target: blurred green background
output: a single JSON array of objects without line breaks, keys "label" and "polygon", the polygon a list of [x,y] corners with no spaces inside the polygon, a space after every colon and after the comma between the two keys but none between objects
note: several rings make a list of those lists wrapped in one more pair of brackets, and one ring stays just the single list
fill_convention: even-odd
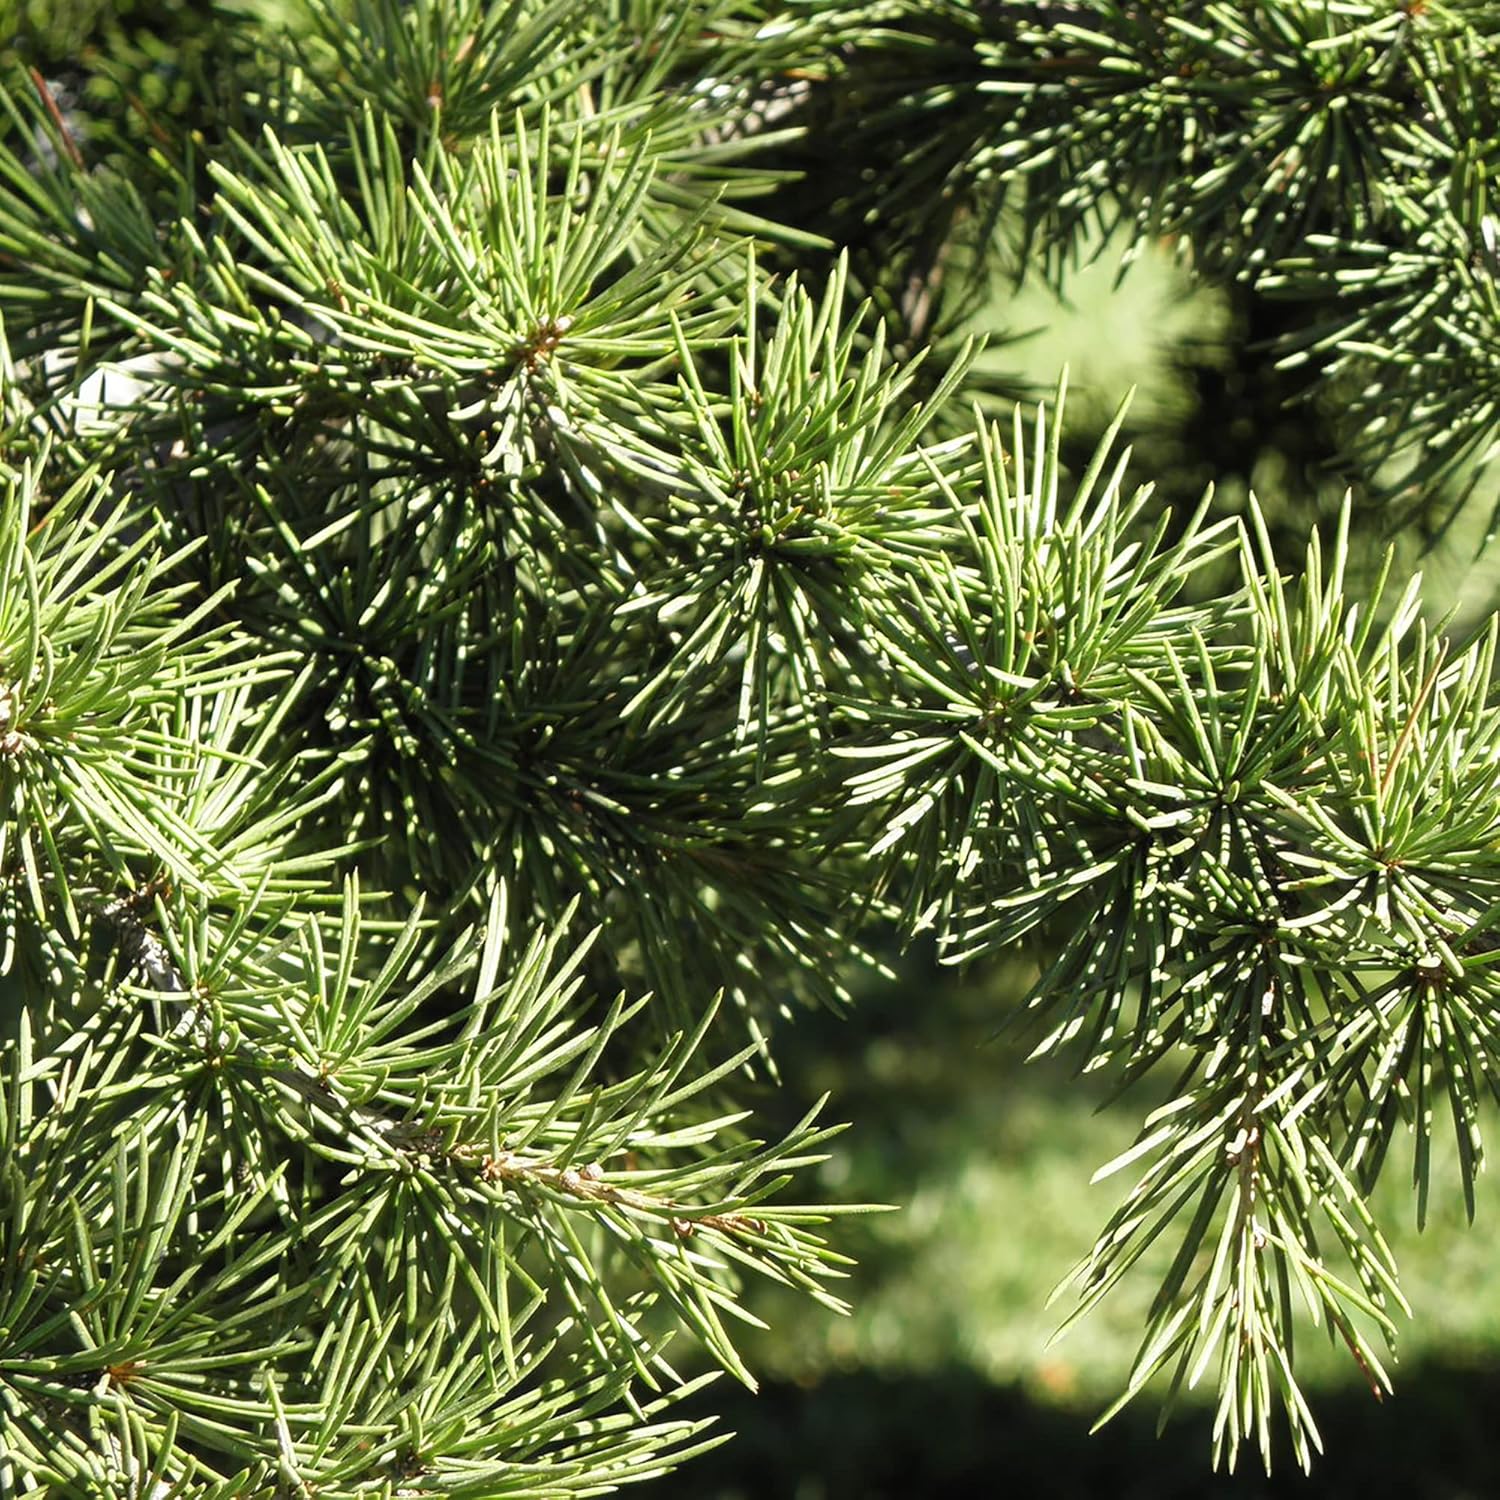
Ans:
[{"label": "blurred green background", "polygon": [[1150,1395],[1091,1437],[1092,1421],[1123,1387],[1151,1291],[1149,1268],[1094,1316],[1051,1340],[1068,1307],[1066,1291],[1048,1308],[1049,1293],[1088,1249],[1127,1178],[1090,1185],[1092,1171],[1130,1144],[1145,1101],[1107,1107],[1105,1085],[1050,1063],[1027,1064],[1015,1039],[995,1032],[1027,979],[1020,965],[964,980],[909,961],[896,987],[873,986],[851,1020],[809,1016],[782,1042],[788,1088],[761,1101],[768,1109],[829,1090],[831,1117],[854,1121],[820,1174],[828,1197],[901,1203],[900,1212],[844,1223],[838,1239],[860,1262],[845,1289],[855,1308],[850,1319],[813,1316],[794,1298],[755,1288],[748,1302],[771,1327],[747,1340],[751,1365],[765,1381],[754,1397],[721,1380],[698,1403],[739,1435],[733,1443],[650,1488],[652,1496],[729,1500],[844,1500],[987,1493],[1063,1496],[1488,1496],[1500,1491],[1500,1449],[1489,1416],[1500,1391],[1500,1284],[1492,1246],[1500,1196],[1492,1180],[1480,1194],[1476,1227],[1466,1226],[1455,1172],[1445,1163],[1449,1192],[1432,1203],[1425,1233],[1417,1234],[1406,1161],[1392,1160],[1376,1202],[1415,1314],[1392,1372],[1397,1394],[1378,1404],[1344,1353],[1308,1329],[1298,1359],[1329,1452],[1307,1480],[1284,1453],[1269,1480],[1249,1454],[1234,1478],[1209,1473],[1210,1412],[1202,1399],[1181,1406],[1160,1438]]},{"label": "blurred green background", "polygon": [[[1376,1208],[1397,1254],[1415,1318],[1403,1341],[1394,1397],[1379,1404],[1347,1358],[1310,1336],[1299,1355],[1329,1453],[1308,1480],[1284,1456],[1269,1479],[1249,1459],[1236,1477],[1209,1474],[1209,1407],[1186,1402],[1161,1437],[1149,1398],[1091,1437],[1092,1420],[1123,1386],[1152,1286],[1142,1274],[1102,1312],[1051,1342],[1068,1302],[1048,1295],[1086,1251],[1123,1190],[1120,1180],[1089,1186],[1091,1173],[1130,1143],[1148,1099],[1105,1107],[1104,1085],[1052,1065],[1025,1064],[1023,1043],[1000,1028],[1029,979],[1023,961],[960,978],[915,953],[898,960],[899,984],[870,984],[850,1018],[806,1014],[779,1039],[784,1086],[751,1100],[770,1128],[827,1091],[830,1117],[854,1122],[818,1175],[819,1198],[900,1204],[897,1212],[844,1222],[838,1241],[858,1262],[846,1285],[852,1317],[820,1316],[770,1286],[751,1287],[748,1303],[769,1328],[747,1335],[747,1352],[764,1385],[755,1396],[722,1379],[695,1402],[736,1440],[637,1493],[658,1500],[855,1500],[992,1493],[1059,1496],[1405,1496],[1445,1500],[1500,1494],[1500,1438],[1490,1424],[1500,1393],[1500,1279],[1492,1248],[1500,1207],[1494,1183],[1480,1196],[1476,1228],[1467,1229],[1453,1171],[1420,1236],[1402,1163],[1389,1167]],[[1316,403],[1286,404],[1298,391],[1256,347],[1277,332],[1277,311],[1240,295],[1192,288],[1165,248],[1150,250],[1119,280],[1120,246],[1106,245],[1060,299],[1044,286],[997,277],[972,327],[993,339],[980,364],[995,384],[1050,390],[1064,364],[1070,369],[1071,444],[1082,456],[1130,387],[1136,388],[1129,424],[1139,476],[1155,479],[1163,504],[1190,505],[1212,479],[1224,509],[1241,509],[1253,489],[1286,549],[1336,512],[1343,486],[1327,424]],[[107,99],[122,77],[153,110],[181,105],[207,6],[181,0],[0,0],[0,40],[45,70],[63,72],[78,95]],[[1398,536],[1398,577],[1420,565],[1432,614],[1457,610],[1460,631],[1492,609],[1500,583],[1500,545],[1479,551],[1488,505],[1475,504],[1435,548]],[[1363,523],[1359,546],[1367,562],[1386,543],[1374,518]]]}]

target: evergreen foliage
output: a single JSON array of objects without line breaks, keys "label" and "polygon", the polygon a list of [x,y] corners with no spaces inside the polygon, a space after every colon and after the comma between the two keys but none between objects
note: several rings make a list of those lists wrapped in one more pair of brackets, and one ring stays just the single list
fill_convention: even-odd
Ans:
[{"label": "evergreen foliage", "polygon": [[[1086,1067],[1173,1081],[1116,1170],[1136,1177],[1077,1277],[1084,1312],[1133,1268],[1162,1278],[1126,1400],[1164,1371],[1168,1396],[1214,1372],[1219,1453],[1270,1449],[1278,1412],[1304,1465],[1318,1443],[1292,1354],[1310,1323],[1344,1344],[1378,1395],[1403,1298],[1367,1196],[1398,1129],[1416,1133],[1418,1202],[1445,1112],[1471,1188],[1500,1053],[1500,711],[1492,683],[1497,626],[1455,642],[1421,620],[1414,587],[1346,597],[1352,511],[1286,575],[1259,516],[1160,515],[1110,429],[1081,473],[1063,463],[1063,396],[998,425],[974,410],[962,315],[1012,210],[1021,253],[1061,274],[1097,220],[1176,237],[1196,268],[1316,305],[1303,340],[1377,497],[1393,452],[1407,493],[1432,506],[1494,434],[1492,7],[1476,4],[918,5],[671,0],[307,0],[277,22],[224,27],[179,109],[131,108],[136,54],[100,60],[80,97],[22,70],[8,79],[0,154],[0,304],[5,331],[0,538],[0,860],[6,916],[0,1130],[0,1478],[17,1495],[590,1495],[662,1472],[707,1439],[675,1413],[674,1335],[748,1383],[731,1334],[748,1276],[772,1276],[830,1307],[841,1257],[795,1183],[829,1135],[814,1109],[784,1138],[758,1139],[746,1080],[774,1078],[774,1029],[800,1003],[843,1005],[872,938],[931,939],[956,964],[1033,943],[1040,977],[1015,1022]],[[851,159],[797,180],[833,131]]]}]

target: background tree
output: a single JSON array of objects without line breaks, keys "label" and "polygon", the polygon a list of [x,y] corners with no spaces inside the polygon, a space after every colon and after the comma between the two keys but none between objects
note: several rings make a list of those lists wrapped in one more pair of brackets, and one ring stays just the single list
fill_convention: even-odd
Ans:
[{"label": "background tree", "polygon": [[[702,1428],[674,1412],[682,1334],[749,1381],[728,1329],[754,1273],[823,1299],[840,1260],[786,1188],[828,1137],[810,1113],[763,1141],[742,1105],[775,1076],[774,1034],[799,1005],[842,1005],[884,945],[933,938],[945,961],[974,963],[1031,943],[1039,976],[1014,1020],[1037,1044],[1150,1094],[1141,1136],[1109,1166],[1138,1178],[1079,1275],[1084,1311],[1139,1266],[1159,1279],[1127,1399],[1165,1373],[1167,1397],[1215,1372],[1217,1453],[1269,1448],[1278,1410],[1304,1465],[1318,1439],[1292,1361],[1298,1326],[1319,1324],[1380,1391],[1402,1293],[1368,1198],[1400,1126],[1414,1127],[1423,1206],[1436,1104],[1450,1111],[1470,1204],[1492,1071],[1497,829],[1493,627],[1454,643],[1423,623],[1414,593],[1351,578],[1350,510],[1285,578],[1264,515],[1163,508],[1129,481],[1115,425],[1085,452],[1064,444],[1058,407],[992,424],[1002,386],[961,342],[991,274],[1036,260],[1056,279],[1114,223],[1178,244],[1198,273],[1308,304],[1278,334],[1284,357],[1316,367],[1345,469],[1368,501],[1443,528],[1483,479],[1491,422],[1488,8],[1114,7],[318,0],[248,25],[208,27],[176,54],[135,39],[60,79],[16,73],[0,170],[0,302],[6,321],[3,673],[7,970],[4,1457],[18,1493],[567,1494],[653,1476],[695,1449]],[[831,187],[817,142],[854,142]]]}]

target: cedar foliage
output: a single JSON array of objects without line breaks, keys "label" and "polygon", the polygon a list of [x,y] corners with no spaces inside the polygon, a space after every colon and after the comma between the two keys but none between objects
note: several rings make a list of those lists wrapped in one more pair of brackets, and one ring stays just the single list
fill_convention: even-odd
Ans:
[{"label": "cedar foliage", "polygon": [[1350,524],[1279,560],[1259,515],[1162,514],[1110,430],[1078,471],[1063,463],[1063,397],[993,423],[959,335],[997,256],[1064,275],[1103,225],[1173,242],[1197,272],[1308,305],[1281,355],[1340,409],[1363,504],[1440,525],[1481,481],[1494,430],[1496,221],[1487,208],[1498,14],[1487,4],[858,4],[812,0],[305,0],[277,18],[220,27],[176,64],[137,44],[88,53],[65,80],[12,69],[1,142],[0,894],[5,910],[0,1116],[0,1476],[17,1495],[590,1495],[664,1471],[708,1439],[674,1414],[673,1337],[748,1383],[732,1334],[749,1278],[768,1275],[836,1308],[838,1205],[801,1201],[827,1131],[815,1109],[785,1138],[759,1139],[745,1079],[774,1079],[775,1029],[801,1004],[847,1005],[851,975],[891,933],[963,964],[1030,942],[1040,976],[1015,1017],[1039,1047],[1167,1092],[1114,1170],[1134,1178],[1077,1278],[1082,1312],[1133,1269],[1160,1281],[1129,1388],[1218,1383],[1217,1454],[1270,1450],[1278,1419],[1304,1465],[1318,1442],[1292,1352],[1312,1324],[1343,1343],[1378,1395],[1403,1300],[1367,1196],[1398,1130],[1414,1131],[1419,1204],[1434,1133],[1451,1127],[1470,1190],[1499,1060],[1500,742],[1493,621],[1470,641],[1428,627],[1413,586],[1346,595]]}]

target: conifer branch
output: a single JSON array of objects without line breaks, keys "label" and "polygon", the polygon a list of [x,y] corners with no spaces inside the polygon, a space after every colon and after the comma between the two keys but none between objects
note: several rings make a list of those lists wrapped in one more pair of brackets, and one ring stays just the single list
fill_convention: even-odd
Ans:
[{"label": "conifer branch", "polygon": [[[1111,429],[1079,475],[1064,464],[1062,396],[1006,430],[963,414],[973,366],[902,350],[886,328],[913,274],[940,299],[959,278],[961,237],[1019,214],[1022,250],[1059,276],[1097,226],[1175,239],[1200,270],[1328,308],[1288,355],[1361,383],[1351,408],[1368,461],[1422,451],[1408,479],[1444,477],[1491,442],[1488,8],[904,4],[315,0],[299,33],[260,37],[282,67],[225,44],[233,90],[204,89],[189,123],[75,119],[24,74],[7,90],[0,150],[0,460],[0,996],[0,1483],[24,1492],[250,1495],[593,1494],[661,1472],[704,1441],[667,1408],[688,1389],[665,1352],[675,1330],[752,1384],[731,1332],[754,1274],[836,1307],[827,1208],[786,1199],[831,1135],[813,1111],[762,1141],[738,1102],[796,1002],[849,1000],[849,969],[890,933],[961,963],[1032,943],[1039,977],[1016,1016],[1042,1050],[1168,1089],[1113,1170],[1138,1174],[1078,1274],[1080,1312],[1150,1266],[1159,1282],[1123,1402],[1164,1371],[1171,1398],[1215,1370],[1218,1450],[1230,1463],[1285,1421],[1304,1465],[1319,1443],[1292,1357],[1299,1324],[1323,1326],[1379,1393],[1402,1293],[1368,1198],[1399,1128],[1413,1130],[1420,1214],[1441,1104],[1451,1118],[1468,1203],[1499,1078],[1496,625],[1465,641],[1426,627],[1415,588],[1350,598],[1350,515],[1288,575],[1260,516],[1155,515]],[[807,214],[787,162],[805,124],[849,109],[879,154],[889,277],[818,257],[858,190]]]}]

